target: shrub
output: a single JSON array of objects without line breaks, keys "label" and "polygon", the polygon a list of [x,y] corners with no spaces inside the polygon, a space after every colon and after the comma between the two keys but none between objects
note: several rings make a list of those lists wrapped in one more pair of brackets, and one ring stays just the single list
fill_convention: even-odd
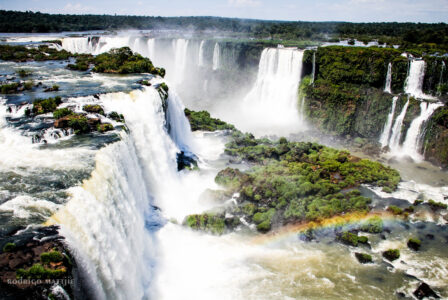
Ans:
[{"label": "shrub", "polygon": [[53,112],[53,116],[55,119],[59,119],[69,115],[72,115],[73,113],[70,109],[66,108],[60,108],[62,109],[57,109]]},{"label": "shrub", "polygon": [[393,214],[395,215],[399,215],[403,213],[403,210],[400,208],[394,205],[390,205],[387,209],[389,211]]},{"label": "shrub", "polygon": [[86,133],[90,132],[90,127],[88,123],[88,119],[85,116],[77,114],[78,115],[72,115],[69,120],[68,122],[68,126],[74,130],[75,134],[77,134],[77,135]]},{"label": "shrub", "polygon": [[34,101],[33,104],[32,112],[37,115],[52,112],[54,112],[57,108],[62,102],[61,97],[57,96],[58,97],[43,99],[39,99]]},{"label": "shrub", "polygon": [[9,242],[7,243],[3,246],[3,252],[11,252],[15,250],[16,246],[16,244],[14,243]]},{"label": "shrub", "polygon": [[353,246],[358,246],[358,242],[359,242],[357,234],[356,234],[349,232],[344,232],[340,235],[339,239],[345,244]]},{"label": "shrub", "polygon": [[381,233],[383,230],[383,222],[381,218],[377,216],[375,216],[361,223],[360,230],[365,232],[374,233]]},{"label": "shrub", "polygon": [[106,116],[109,118],[118,122],[120,122],[124,123],[125,121],[123,114],[118,114],[118,113],[114,111],[110,113]]},{"label": "shrub", "polygon": [[57,269],[55,270],[46,268],[40,264],[39,265],[38,263],[33,265],[30,269],[26,270],[22,269],[17,269],[16,274],[17,278],[30,279],[54,279],[59,278],[65,275],[66,274],[66,270],[65,268],[61,269]]},{"label": "shrub", "polygon": [[435,200],[430,199],[429,201],[428,199],[428,204],[431,208],[435,210],[442,209],[447,209],[447,205],[443,203],[434,201]]},{"label": "shrub", "polygon": [[64,256],[58,251],[52,250],[54,251],[46,252],[42,253],[40,259],[41,257],[41,262],[45,264],[49,264],[51,262],[55,263],[60,262],[63,260]]},{"label": "shrub", "polygon": [[114,130],[114,126],[113,128],[112,124],[106,123],[102,124],[98,124],[97,127],[97,131],[101,133],[102,133],[109,131]]}]

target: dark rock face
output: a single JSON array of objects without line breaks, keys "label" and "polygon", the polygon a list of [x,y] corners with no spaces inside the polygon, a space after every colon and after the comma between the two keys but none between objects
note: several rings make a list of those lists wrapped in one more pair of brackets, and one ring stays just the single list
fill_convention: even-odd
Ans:
[{"label": "dark rock face", "polygon": [[[10,235],[0,240],[3,250],[0,254],[0,299],[48,299],[52,297],[59,300],[58,296],[52,293],[51,288],[58,285],[73,299],[80,295],[80,288],[79,284],[80,278],[76,264],[74,259],[65,245],[63,236],[59,236],[58,227],[53,226],[39,228],[27,229],[18,234],[11,233]],[[56,254],[56,258],[48,258],[50,253]],[[91,297],[86,295],[82,295],[83,299],[88,299]],[[39,271],[33,272],[28,271],[33,268]]]},{"label": "dark rock face", "polygon": [[431,288],[429,285],[423,282],[419,285],[419,287],[414,291],[413,295],[419,299],[430,298],[430,297],[438,299],[440,298]]},{"label": "dark rock face", "polygon": [[196,159],[198,158],[193,154],[189,153],[185,153],[184,151],[179,152],[181,153],[177,153],[177,159],[178,171],[180,171],[187,168],[192,169],[196,168],[198,167]]}]

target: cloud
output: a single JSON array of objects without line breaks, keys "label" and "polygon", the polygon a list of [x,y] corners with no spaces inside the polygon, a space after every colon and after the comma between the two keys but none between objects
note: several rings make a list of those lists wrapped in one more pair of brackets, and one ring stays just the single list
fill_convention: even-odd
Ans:
[{"label": "cloud", "polygon": [[256,0],[228,0],[229,5],[235,7],[256,7],[261,5],[261,2],[260,2]]},{"label": "cloud", "polygon": [[77,3],[71,4],[73,3],[68,3],[62,10],[63,12],[71,14],[91,13],[95,10],[93,9],[95,8],[87,6],[80,4],[82,3]]}]

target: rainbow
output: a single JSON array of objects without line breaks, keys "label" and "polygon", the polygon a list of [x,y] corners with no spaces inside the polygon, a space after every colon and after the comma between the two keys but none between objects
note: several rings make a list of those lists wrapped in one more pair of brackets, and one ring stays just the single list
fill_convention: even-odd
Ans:
[{"label": "rainbow", "polygon": [[375,216],[380,217],[383,221],[385,220],[392,221],[397,220],[398,217],[387,211],[366,212],[355,212],[336,216],[318,221],[305,222],[287,225],[263,235],[258,235],[251,240],[251,244],[269,244],[278,242],[304,232],[311,229],[316,230],[330,228],[332,228],[349,225],[355,225],[367,220]]}]

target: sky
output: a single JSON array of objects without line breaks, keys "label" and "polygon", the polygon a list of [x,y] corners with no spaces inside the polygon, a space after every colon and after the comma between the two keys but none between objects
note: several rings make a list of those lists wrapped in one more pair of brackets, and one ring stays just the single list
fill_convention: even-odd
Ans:
[{"label": "sky", "polygon": [[28,10],[49,13],[78,14],[107,14],[161,16],[215,16],[272,20],[307,21],[340,21],[363,22],[389,22],[393,21],[402,22],[417,22],[434,23],[443,22],[448,23],[448,0],[299,0],[18,0],[0,0],[0,9],[24,11]]}]

